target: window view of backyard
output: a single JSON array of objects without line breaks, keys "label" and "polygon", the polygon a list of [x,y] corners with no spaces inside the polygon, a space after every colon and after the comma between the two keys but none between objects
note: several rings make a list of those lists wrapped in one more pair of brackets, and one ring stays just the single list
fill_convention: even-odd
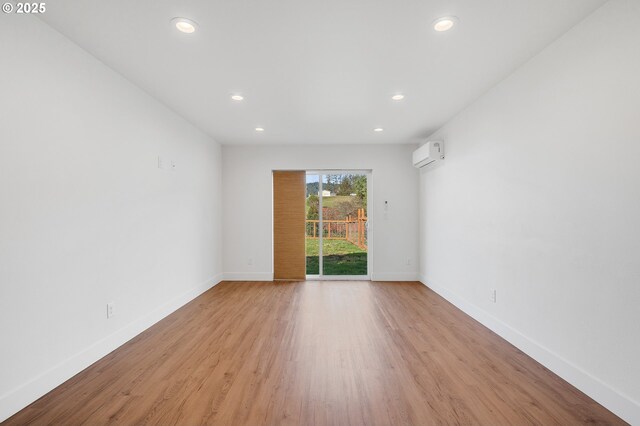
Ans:
[{"label": "window view of backyard", "polygon": [[[367,175],[352,174],[307,174],[306,225],[306,275],[320,275],[321,262],[323,275],[367,275]],[[320,258],[320,235],[322,235],[322,262]],[[322,198],[322,215],[320,215],[320,198]]]}]

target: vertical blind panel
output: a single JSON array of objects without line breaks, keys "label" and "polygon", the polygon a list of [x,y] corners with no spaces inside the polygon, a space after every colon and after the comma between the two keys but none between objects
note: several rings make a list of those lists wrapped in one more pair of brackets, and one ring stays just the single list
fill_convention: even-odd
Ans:
[{"label": "vertical blind panel", "polygon": [[306,272],[305,241],[305,183],[306,171],[273,171],[274,243],[274,280],[304,280]]}]

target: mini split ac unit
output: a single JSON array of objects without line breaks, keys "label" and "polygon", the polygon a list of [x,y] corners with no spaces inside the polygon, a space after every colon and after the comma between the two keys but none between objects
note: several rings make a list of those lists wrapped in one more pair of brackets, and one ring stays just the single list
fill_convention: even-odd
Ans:
[{"label": "mini split ac unit", "polygon": [[417,168],[421,168],[439,159],[441,160],[444,159],[444,143],[441,141],[431,141],[426,143],[413,152],[413,165]]}]

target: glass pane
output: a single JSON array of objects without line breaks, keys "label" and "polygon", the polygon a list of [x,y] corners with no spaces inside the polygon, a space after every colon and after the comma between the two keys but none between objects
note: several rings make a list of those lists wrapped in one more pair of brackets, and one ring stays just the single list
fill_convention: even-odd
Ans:
[{"label": "glass pane", "polygon": [[367,176],[360,174],[329,174],[322,176],[323,182],[322,200],[323,264],[323,275],[367,275]]},{"label": "glass pane", "polygon": [[306,275],[319,275],[319,270],[319,200],[318,196],[319,188],[319,175],[314,175],[308,174],[306,177],[306,262]]}]

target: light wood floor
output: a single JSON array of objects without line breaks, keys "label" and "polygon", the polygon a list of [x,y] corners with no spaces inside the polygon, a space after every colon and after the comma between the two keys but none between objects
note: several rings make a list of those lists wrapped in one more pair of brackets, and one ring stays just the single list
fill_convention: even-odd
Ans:
[{"label": "light wood floor", "polygon": [[289,425],[418,425],[443,424],[521,425],[624,424],[618,418],[419,283],[331,282],[270,283],[223,282],[6,421],[10,425],[38,424],[87,425],[117,424],[128,425],[154,424]]}]

